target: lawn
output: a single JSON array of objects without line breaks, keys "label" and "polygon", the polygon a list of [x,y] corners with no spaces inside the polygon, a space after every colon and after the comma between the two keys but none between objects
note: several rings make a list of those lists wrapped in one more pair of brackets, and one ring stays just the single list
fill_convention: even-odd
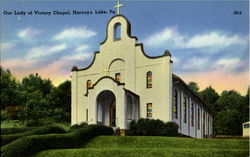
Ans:
[{"label": "lawn", "polygon": [[78,157],[82,156],[87,157],[247,157],[249,153],[249,149],[248,140],[244,139],[200,139],[186,138],[164,137],[142,136],[128,136],[124,137],[118,136],[100,136],[91,140],[87,143],[81,148],[75,149],[59,149],[49,150],[43,151],[33,156],[36,157],[66,157],[71,156]]}]

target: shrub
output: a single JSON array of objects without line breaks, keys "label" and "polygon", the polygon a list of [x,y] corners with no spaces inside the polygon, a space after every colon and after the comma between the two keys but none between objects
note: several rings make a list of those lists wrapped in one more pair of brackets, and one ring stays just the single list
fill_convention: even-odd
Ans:
[{"label": "shrub", "polygon": [[51,125],[49,126],[45,126],[34,129],[33,130],[22,133],[16,134],[6,135],[2,135],[1,138],[1,146],[5,145],[13,141],[14,141],[19,138],[26,136],[33,135],[37,135],[53,133],[65,133],[65,130],[62,128],[58,126],[55,126]]},{"label": "shrub", "polygon": [[162,121],[158,119],[157,120],[151,119],[142,119],[144,118],[140,119],[137,122],[133,120],[133,121],[130,122],[128,133],[130,135],[135,135],[152,136],[176,136],[178,133],[178,126],[177,124],[173,122],[169,122],[165,123]]},{"label": "shrub", "polygon": [[41,118],[43,119],[31,120],[27,121],[26,124],[27,127],[37,127],[42,126],[49,125],[53,124],[54,121],[50,118]]},{"label": "shrub", "polygon": [[37,127],[24,127],[20,128],[1,128],[1,135],[5,135],[12,134],[22,133],[25,132],[30,131],[36,128]]},{"label": "shrub", "polygon": [[11,118],[10,114],[5,110],[1,110],[1,122],[5,120],[10,120]]},{"label": "shrub", "polygon": [[84,128],[82,127],[89,125],[85,122],[81,122],[80,124],[75,124],[70,127],[70,129],[77,129]]},{"label": "shrub", "polygon": [[48,149],[57,149],[61,148],[61,149],[78,147],[88,140],[89,140],[94,137],[101,135],[112,135],[113,133],[113,129],[109,127],[100,125],[89,125],[85,127],[84,128],[75,130],[67,134],[57,134],[39,135],[35,135],[21,138],[1,148],[1,156],[4,157],[14,157],[18,156],[21,157],[30,155],[39,151],[45,150]]},{"label": "shrub", "polygon": [[179,128],[178,124],[177,124],[174,122],[166,122],[165,125],[165,129],[164,133],[165,131],[165,136],[177,136],[178,134],[178,128]]}]

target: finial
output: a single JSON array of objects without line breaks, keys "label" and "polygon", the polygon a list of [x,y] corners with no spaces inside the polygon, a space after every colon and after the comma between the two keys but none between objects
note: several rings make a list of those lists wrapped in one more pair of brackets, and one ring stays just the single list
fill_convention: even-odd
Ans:
[{"label": "finial", "polygon": [[119,1],[117,1],[117,5],[113,7],[116,8],[117,8],[117,13],[119,16],[120,12],[120,7],[121,7],[125,6],[122,4],[121,5]]}]

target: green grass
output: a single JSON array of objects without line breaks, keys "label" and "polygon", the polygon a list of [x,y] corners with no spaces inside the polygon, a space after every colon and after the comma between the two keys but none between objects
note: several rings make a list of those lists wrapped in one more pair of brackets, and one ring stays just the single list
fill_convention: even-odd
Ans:
[{"label": "green grass", "polygon": [[83,148],[75,149],[59,149],[43,151],[35,155],[34,157],[65,157],[69,156],[78,157],[82,156],[87,157],[247,157],[249,153],[248,140],[240,139],[198,139],[186,138],[164,137],[142,136],[128,136],[124,137],[118,136],[99,136],[89,141]]},{"label": "green grass", "polygon": [[18,120],[4,120],[6,121],[1,121],[1,128],[16,128],[25,127],[23,123]]}]

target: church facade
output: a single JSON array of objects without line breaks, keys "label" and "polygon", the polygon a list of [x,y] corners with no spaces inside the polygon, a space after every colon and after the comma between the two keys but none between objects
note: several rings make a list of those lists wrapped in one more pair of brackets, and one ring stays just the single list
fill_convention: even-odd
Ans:
[{"label": "church facade", "polygon": [[101,124],[118,128],[122,131],[128,129],[131,120],[137,120],[140,118],[146,118],[159,119],[165,122],[170,121],[176,122],[179,126],[179,132],[188,136],[201,138],[212,133],[212,113],[205,103],[190,90],[182,79],[172,73],[172,68],[173,64],[170,53],[167,49],[162,56],[150,57],[144,51],[143,44],[137,42],[137,38],[131,35],[131,25],[127,18],[121,15],[115,15],[109,21],[106,30],[106,39],[100,45],[100,51],[95,52],[93,62],[87,67],[81,69],[74,66],[71,71],[72,77],[72,100],[71,123],[74,124],[84,122],[91,124]]}]

